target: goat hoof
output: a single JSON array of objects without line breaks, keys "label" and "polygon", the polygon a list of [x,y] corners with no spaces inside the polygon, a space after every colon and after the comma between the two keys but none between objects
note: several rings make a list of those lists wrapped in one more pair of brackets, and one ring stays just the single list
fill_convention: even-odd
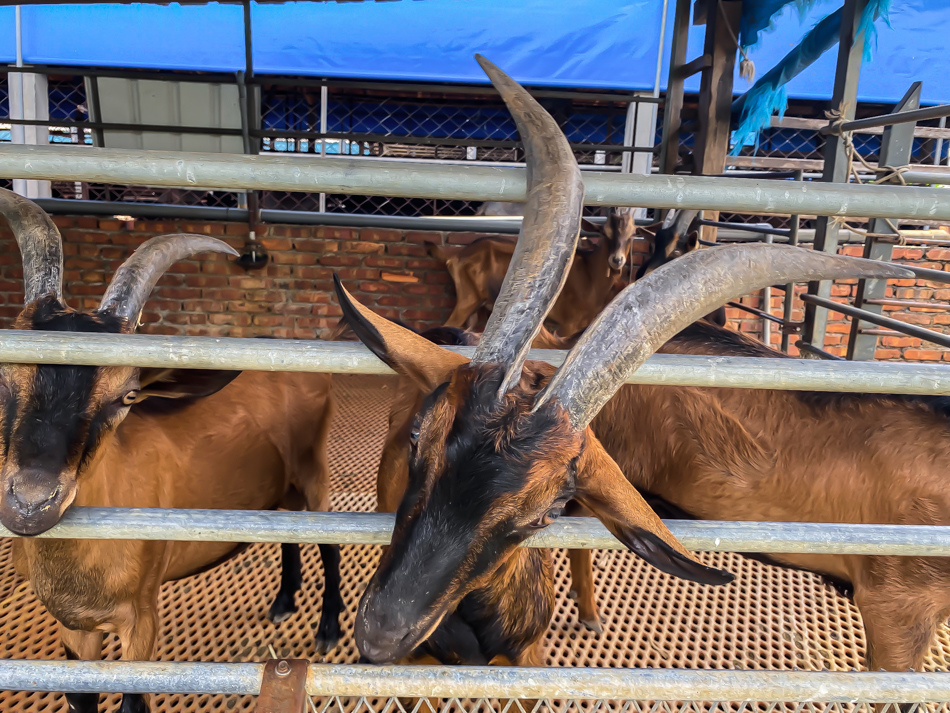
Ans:
[{"label": "goat hoof", "polygon": [[276,598],[268,612],[267,617],[273,624],[277,625],[288,619],[298,610],[292,598],[288,601],[282,598]]},{"label": "goat hoof", "polygon": [[594,618],[596,619],[584,619],[580,620],[583,625],[589,630],[599,634],[603,634],[603,626],[601,620]]},{"label": "goat hoof", "polygon": [[123,694],[120,713],[150,713],[149,706],[146,702],[144,697],[140,694]]},{"label": "goat hoof", "polygon": [[315,648],[318,655],[324,655],[330,653],[336,646],[341,636],[339,620],[321,620],[315,639]]}]

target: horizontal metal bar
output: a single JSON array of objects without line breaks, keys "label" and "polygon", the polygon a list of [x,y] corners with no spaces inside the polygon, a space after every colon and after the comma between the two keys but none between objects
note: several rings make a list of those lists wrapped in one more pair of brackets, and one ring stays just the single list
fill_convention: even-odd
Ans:
[{"label": "horizontal metal bar", "polygon": [[760,317],[767,320],[784,326],[786,324],[785,320],[760,309],[745,305],[739,302],[731,301],[726,305]]},{"label": "horizontal metal bar", "polygon": [[950,304],[888,298],[869,298],[864,300],[864,304],[899,306],[909,308],[915,308],[941,310],[950,310]]},{"label": "horizontal metal bar", "polygon": [[[129,365],[162,368],[186,368],[369,374],[390,374],[394,373],[359,343],[297,340],[97,334],[0,330],[0,363],[37,363],[111,366]],[[839,366],[794,359],[655,354],[629,378],[628,383],[718,387],[937,395],[950,394],[950,365],[905,363],[850,362]],[[567,352],[556,350],[531,350],[529,358],[560,366]],[[453,351],[472,356],[474,347],[452,347]]]},{"label": "horizontal metal bar", "polygon": [[831,300],[808,294],[801,294],[801,299],[807,303],[811,303],[824,308],[883,327],[889,328],[906,335],[914,337],[946,347],[950,347],[950,336],[875,313]]},{"label": "horizontal metal bar", "polygon": [[[467,167],[431,165],[424,162],[388,162],[369,159],[254,156],[90,148],[8,145],[0,149],[0,174],[10,178],[103,182],[138,185],[344,193],[472,200],[525,201],[525,169],[476,166]],[[585,173],[586,205],[656,208],[711,209],[733,212],[756,212],[873,217],[917,217],[933,220],[950,220],[950,196],[939,189],[885,185],[802,183],[691,176]]]},{"label": "horizontal metal bar", "polygon": [[[594,668],[434,666],[391,666],[320,664],[309,666],[306,692],[312,696],[476,698],[490,698],[733,701],[852,703],[859,701],[885,703],[950,701],[950,673],[833,672]],[[0,677],[6,690],[59,692],[170,693],[258,695],[264,668],[262,663],[192,663],[88,661],[32,661],[9,659],[0,661]]]},{"label": "horizontal metal bar", "polygon": [[[522,148],[522,142],[517,140],[499,140],[390,134],[335,132],[322,133],[318,131],[271,129],[256,129],[249,132],[254,138],[289,139],[310,139],[317,142],[324,139],[348,141],[355,143],[374,143],[437,146],[470,146],[490,148]],[[574,151],[603,151],[619,153],[630,152],[653,153],[653,146],[638,147],[619,144],[600,144],[572,142],[568,144]]]},{"label": "horizontal metal bar", "polygon": [[834,131],[847,132],[873,128],[889,126],[902,123],[908,123],[941,118],[950,115],[950,105],[939,105],[915,110],[876,116],[846,122],[836,127],[832,125],[821,128],[819,133],[828,134]]},{"label": "horizontal metal bar", "polygon": [[860,333],[878,336],[903,336],[901,333],[894,330],[882,328],[862,328],[858,330]]},{"label": "horizontal metal bar", "polygon": [[[248,79],[247,84],[302,87],[325,86],[341,89],[368,89],[395,93],[408,92],[413,93],[426,92],[440,94],[465,94],[479,96],[498,96],[491,85],[473,85],[442,83],[428,83],[389,81],[368,81],[327,78],[308,78],[296,76],[271,75],[255,70],[254,77]],[[235,73],[215,73],[151,70],[147,69],[131,70],[116,68],[38,64],[19,66],[12,64],[0,64],[0,74],[20,72],[49,75],[93,76],[158,81],[236,84]],[[664,98],[624,91],[610,92],[595,92],[538,88],[529,88],[533,97],[573,99],[577,103],[610,101],[622,104],[636,103],[663,104]],[[1,0],[0,5],[23,4]]]},{"label": "horizontal metal bar", "polygon": [[697,222],[701,225],[720,228],[728,228],[744,232],[750,232],[762,235],[770,235],[788,237],[791,232],[787,229],[783,229],[775,228],[767,224],[755,224],[715,221],[701,219]]},{"label": "horizontal metal bar", "polygon": [[899,266],[912,272],[917,278],[944,283],[950,283],[950,272],[919,267],[912,265],[903,263]]},{"label": "horizontal metal bar", "polygon": [[[69,509],[60,523],[38,537],[57,539],[112,539],[190,541],[308,543],[359,545],[384,545],[389,543],[395,515],[375,513],[344,513],[112,508],[77,507]],[[751,553],[791,553],[918,556],[950,556],[950,526],[938,526],[817,523],[704,521],[667,520],[670,529],[690,550]],[[564,547],[578,549],[625,549],[598,520],[590,518],[561,518],[525,543],[527,547]],[[0,526],[0,537],[17,536]]]},{"label": "horizontal metal bar", "polygon": [[824,360],[841,363],[847,363],[847,360],[843,357],[836,355],[814,346],[801,340],[799,340],[795,345],[798,350],[804,353],[810,354]]},{"label": "horizontal metal bar", "polygon": [[5,117],[0,117],[0,123],[31,126],[44,126],[93,129],[112,131],[139,132],[159,132],[185,134],[241,136],[242,128],[233,128],[163,125],[86,121],[78,121],[54,119],[24,119]]},{"label": "horizontal metal bar", "polygon": [[909,170],[901,173],[901,178],[907,183],[915,184],[942,185],[950,184],[950,172],[929,171],[915,170]]}]

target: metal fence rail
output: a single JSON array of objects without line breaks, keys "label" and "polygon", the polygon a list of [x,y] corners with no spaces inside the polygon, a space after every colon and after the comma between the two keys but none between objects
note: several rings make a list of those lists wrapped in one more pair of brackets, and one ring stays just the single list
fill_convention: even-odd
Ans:
[{"label": "metal fence rail", "polygon": [[[69,509],[60,523],[38,537],[57,539],[122,539],[145,540],[304,543],[364,545],[384,545],[389,543],[395,515],[379,513],[331,513],[309,512],[149,509],[74,507]],[[692,521],[671,520],[666,522],[672,532],[691,550],[702,551],[753,553],[795,553],[914,556],[950,556],[950,526],[769,522]],[[563,547],[577,549],[625,549],[623,545],[598,521],[592,518],[563,518],[530,538],[524,547]],[[0,537],[17,537],[0,525]]]},{"label": "metal fence rail", "polygon": [[[373,374],[394,373],[361,344],[348,342],[136,335],[121,335],[3,330],[0,336],[0,362],[150,367]],[[783,358],[733,357],[655,354],[627,380],[631,383],[738,388],[755,388],[928,395],[950,394],[950,365],[933,364],[862,362],[839,364]],[[529,358],[560,366],[567,352],[558,350],[531,350]],[[450,347],[454,351],[470,356],[475,350],[471,347]]]},{"label": "metal fence rail", "polygon": [[[714,701],[736,701],[858,703],[941,702],[950,701],[950,673],[831,672],[573,668],[311,665],[307,677],[307,692],[310,696],[580,699]],[[41,691],[258,695],[265,665],[258,663],[181,663],[44,661],[0,660],[0,681],[9,690]]]},{"label": "metal fence rail", "polygon": [[[0,174],[13,178],[111,182],[137,185],[276,190],[519,202],[525,200],[525,169],[481,166],[457,167],[408,162],[400,163],[369,159],[256,156],[65,147],[7,146],[0,153]],[[712,209],[729,212],[779,213],[890,218],[896,216],[950,221],[950,199],[940,189],[883,185],[807,183],[692,176],[589,174],[584,175],[587,205],[655,208]]]}]

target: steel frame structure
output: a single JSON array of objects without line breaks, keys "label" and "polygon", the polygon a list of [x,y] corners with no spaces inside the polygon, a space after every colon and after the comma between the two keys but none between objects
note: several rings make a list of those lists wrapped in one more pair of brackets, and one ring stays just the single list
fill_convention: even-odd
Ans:
[{"label": "steel frame structure", "polygon": [[[769,671],[726,671],[328,666],[310,666],[306,686],[309,695],[481,697],[719,701],[790,701],[847,704],[861,702],[950,701],[950,674]],[[516,169],[476,168],[437,170],[336,160],[330,165],[242,156],[214,157],[82,149],[70,152],[7,148],[0,151],[0,173],[28,178],[139,181],[169,185],[214,185],[253,188],[281,186],[318,193],[345,186],[404,195],[442,194],[486,200],[523,199],[524,175]],[[829,184],[801,188],[714,177],[588,177],[589,204],[743,210],[886,218],[904,214],[950,220],[950,201],[941,192],[926,188],[844,185],[840,179],[841,142],[831,141],[826,168]],[[386,371],[362,346],[106,335],[55,335],[8,331],[0,341],[0,361],[113,364],[381,373]],[[392,523],[387,516],[349,514],[102,510],[75,508],[49,537],[121,537],[320,542],[385,542]],[[657,356],[639,371],[634,379],[654,383],[915,393],[950,393],[950,366],[805,362]],[[146,692],[260,693],[264,664],[18,661],[0,661],[2,686],[22,690]],[[867,553],[950,555],[949,528],[807,524],[687,522],[671,524],[687,545],[699,549]],[[530,546],[618,547],[597,523],[567,520],[539,536]],[[857,82],[851,43],[843,45],[835,96],[847,97]],[[815,248],[831,251],[838,231],[830,221],[819,227]],[[820,322],[811,318],[808,348],[819,352]],[[689,11],[689,0],[677,0],[677,27],[682,29],[683,9]],[[851,19],[867,0],[848,0]],[[686,46],[674,27],[674,53]],[[797,222],[787,237],[793,244],[798,239]],[[533,356],[557,361],[558,354],[542,353]],[[868,288],[864,304],[876,305]]]}]

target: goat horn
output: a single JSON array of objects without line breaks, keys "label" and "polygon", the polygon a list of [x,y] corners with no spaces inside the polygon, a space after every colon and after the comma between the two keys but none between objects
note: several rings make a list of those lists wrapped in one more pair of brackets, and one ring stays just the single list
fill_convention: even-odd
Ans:
[{"label": "goat horn", "polygon": [[24,290],[24,303],[28,305],[41,297],[52,294],[62,303],[62,286],[63,256],[62,241],[59,231],[46,212],[33,202],[9,190],[0,189],[0,212],[5,218],[14,234],[22,256]]},{"label": "goat horn", "polygon": [[221,240],[196,234],[172,234],[153,237],[144,243],[119,267],[103,297],[99,307],[99,312],[109,312],[126,319],[134,327],[152,289],[167,269],[176,262],[200,252],[218,252],[238,256],[238,252]]},{"label": "goat horn", "polygon": [[472,361],[478,363],[503,363],[507,368],[499,396],[518,383],[526,355],[546,316],[565,283],[578,240],[584,188],[576,161],[566,139],[552,117],[517,83],[485,58],[476,54],[476,59],[504,100],[515,121],[524,146],[527,169],[527,196],[520,235],[500,292]]},{"label": "goat horn", "polygon": [[752,244],[720,247],[695,251],[670,262],[624,289],[602,312],[585,332],[535,402],[535,410],[548,401],[556,400],[564,407],[574,428],[583,429],[634,371],[654,352],[682,329],[727,301],[773,284],[852,278],[912,278],[912,273],[899,267],[877,261],[832,255],[790,246]]}]

